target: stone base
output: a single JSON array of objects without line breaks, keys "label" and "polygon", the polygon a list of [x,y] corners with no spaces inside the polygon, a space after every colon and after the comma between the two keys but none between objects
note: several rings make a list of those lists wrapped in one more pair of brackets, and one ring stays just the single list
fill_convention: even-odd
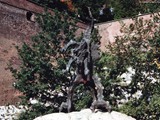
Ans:
[{"label": "stone base", "polygon": [[80,112],[62,113],[54,113],[38,117],[33,120],[137,120],[133,118],[124,114],[119,112],[113,111],[111,113],[107,112],[98,112],[94,113],[89,109],[83,109],[85,110],[81,110]]}]

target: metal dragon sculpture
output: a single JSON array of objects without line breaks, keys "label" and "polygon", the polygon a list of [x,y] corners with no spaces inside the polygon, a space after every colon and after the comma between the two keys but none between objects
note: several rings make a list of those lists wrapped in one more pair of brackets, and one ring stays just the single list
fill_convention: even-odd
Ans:
[{"label": "metal dragon sculpture", "polygon": [[100,58],[99,49],[99,45],[94,43],[95,42],[91,41],[91,35],[94,28],[94,20],[91,13],[90,9],[89,7],[89,12],[91,19],[91,23],[88,27],[84,33],[82,40],[79,42],[72,40],[69,41],[68,44],[65,45],[62,50],[63,50],[64,53],[69,47],[73,47],[75,48],[71,49],[71,57],[67,65],[66,66],[65,72],[69,72],[71,67],[72,63],[75,63],[76,64],[75,77],[71,85],[68,90],[67,102],[62,102],[61,106],[59,107],[59,111],[60,113],[63,109],[67,109],[67,112],[70,112],[72,108],[72,101],[74,90],[79,84],[82,84],[90,90],[93,100],[93,101],[90,108],[93,112],[96,109],[102,108],[110,112],[111,110],[109,103],[103,100],[103,86],[100,81],[100,79],[97,74],[93,75],[93,62]]}]

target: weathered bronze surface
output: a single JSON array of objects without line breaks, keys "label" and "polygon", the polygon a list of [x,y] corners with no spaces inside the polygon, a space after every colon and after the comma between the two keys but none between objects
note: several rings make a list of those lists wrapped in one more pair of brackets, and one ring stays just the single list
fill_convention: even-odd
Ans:
[{"label": "weathered bronze surface", "polygon": [[76,66],[75,70],[75,74],[76,76],[68,90],[68,92],[67,101],[62,103],[59,109],[60,113],[64,108],[69,112],[71,112],[72,106],[72,99],[74,91],[74,90],[78,85],[82,84],[90,90],[93,100],[93,101],[90,108],[93,112],[96,109],[100,109],[102,108],[110,112],[111,110],[109,103],[103,100],[103,86],[100,81],[100,79],[97,74],[93,75],[93,62],[100,58],[99,49],[99,45],[97,44],[93,41],[91,41],[91,35],[94,28],[94,20],[90,11],[90,15],[92,19],[91,21],[91,25],[89,26],[88,27],[84,33],[82,40],[79,42],[72,40],[67,44],[66,44],[62,50],[64,52],[70,47],[74,49],[71,49],[71,57],[67,65],[66,64],[66,69],[62,72],[69,72],[73,62]]}]

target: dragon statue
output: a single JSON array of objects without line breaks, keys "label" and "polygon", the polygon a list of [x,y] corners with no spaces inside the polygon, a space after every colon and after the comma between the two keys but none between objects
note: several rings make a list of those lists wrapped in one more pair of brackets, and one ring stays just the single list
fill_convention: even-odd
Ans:
[{"label": "dragon statue", "polygon": [[69,72],[71,67],[72,63],[75,63],[76,67],[75,73],[75,77],[71,85],[68,89],[67,94],[67,100],[66,102],[62,102],[61,106],[59,107],[59,111],[60,113],[63,109],[67,109],[67,112],[71,112],[72,108],[72,104],[73,94],[75,89],[78,85],[82,84],[90,90],[93,100],[93,101],[90,108],[93,111],[95,111],[95,109],[102,109],[110,112],[111,111],[111,107],[108,102],[106,102],[103,98],[103,90],[104,88],[100,81],[100,79],[97,74],[93,75],[93,62],[100,58],[99,45],[94,42],[91,41],[91,35],[94,28],[94,20],[91,13],[90,8],[88,8],[91,19],[91,23],[87,28],[83,35],[83,37],[81,41],[79,42],[72,40],[69,41],[62,49],[63,53],[64,52],[70,47],[73,47],[73,49],[71,49],[71,57],[67,65],[66,66],[65,72]]}]

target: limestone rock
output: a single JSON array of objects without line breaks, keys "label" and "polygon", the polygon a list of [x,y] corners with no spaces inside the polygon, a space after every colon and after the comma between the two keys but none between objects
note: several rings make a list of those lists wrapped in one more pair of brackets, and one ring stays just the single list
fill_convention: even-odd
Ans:
[{"label": "limestone rock", "polygon": [[6,106],[0,106],[0,120],[13,120],[18,118],[19,114],[25,111],[25,107],[23,106],[19,106],[17,107],[13,105],[10,105]]},{"label": "limestone rock", "polygon": [[38,117],[33,120],[137,120],[133,118],[124,114],[119,112],[113,111],[111,113],[107,112],[100,112],[94,113],[89,109],[83,109],[85,110],[81,110],[80,112],[62,113],[54,113]]}]

